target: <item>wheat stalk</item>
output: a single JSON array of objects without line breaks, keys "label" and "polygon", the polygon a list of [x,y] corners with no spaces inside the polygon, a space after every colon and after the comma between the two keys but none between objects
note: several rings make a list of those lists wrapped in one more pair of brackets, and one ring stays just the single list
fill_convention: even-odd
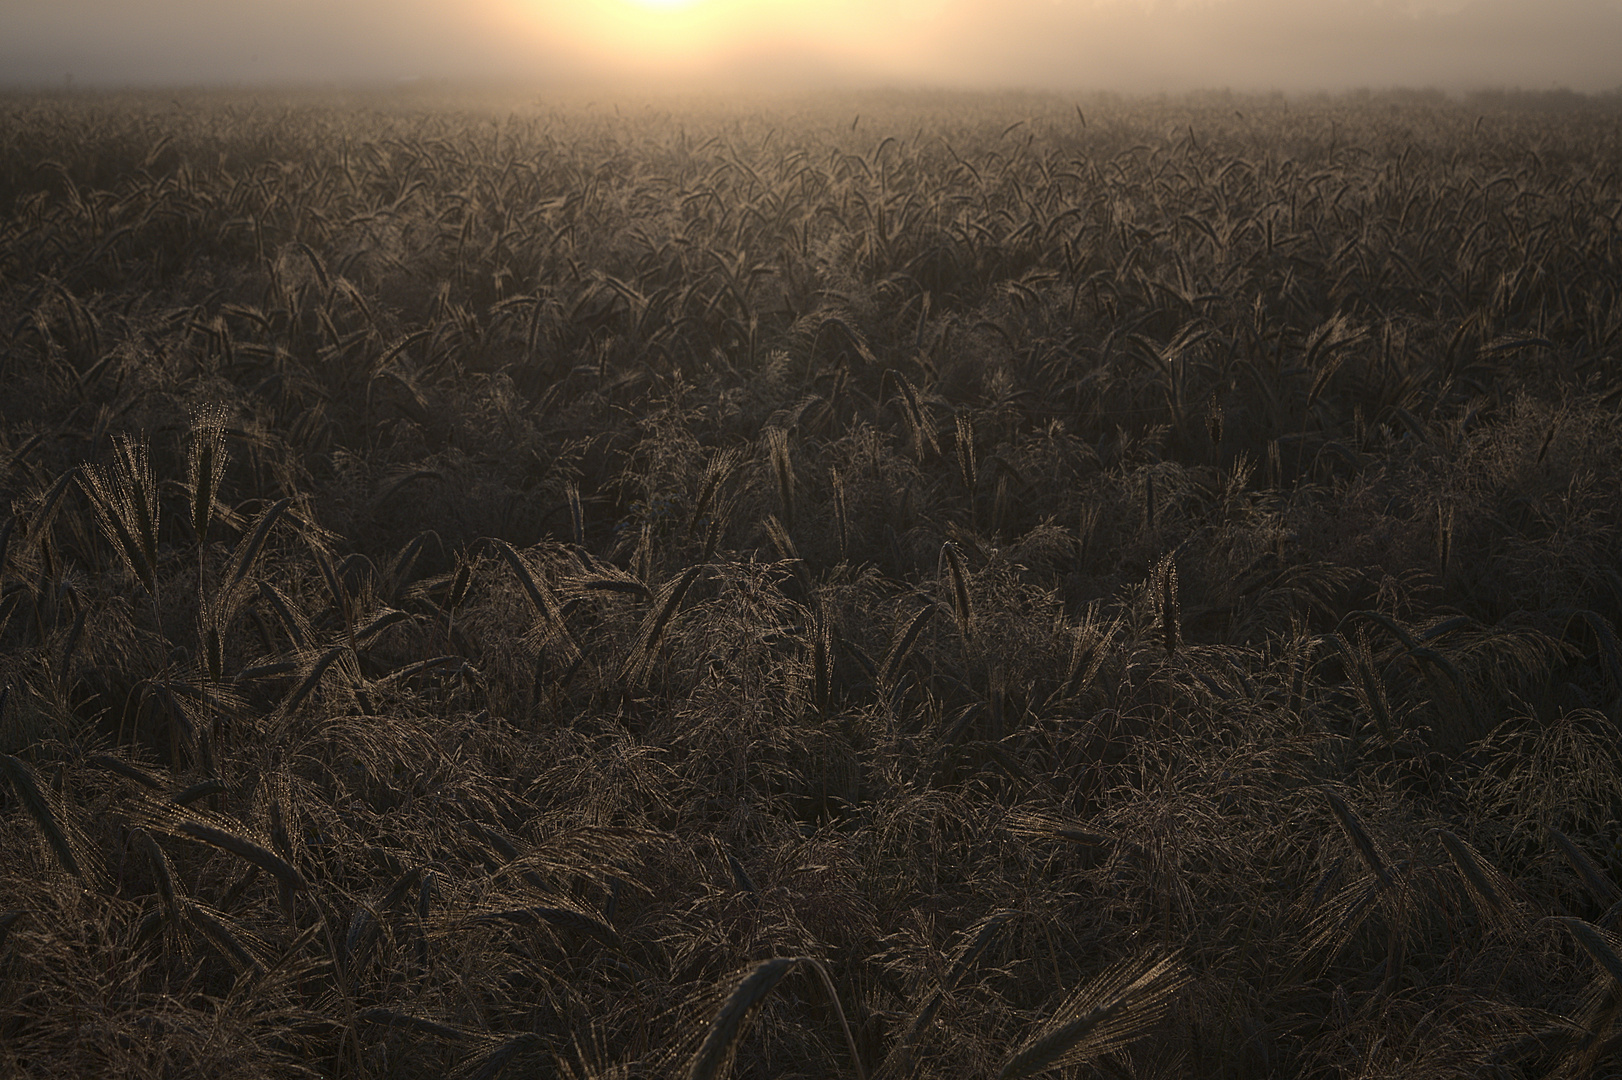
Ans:
[{"label": "wheat stalk", "polygon": [[1193,976],[1181,962],[1170,956],[1156,960],[1146,957],[1119,962],[1069,998],[1040,1030],[1006,1061],[999,1073],[1000,1080],[1018,1080],[1058,1068],[1083,1063],[1130,1045],[1167,1017],[1176,994],[1190,982]]},{"label": "wheat stalk", "polygon": [[1565,927],[1589,955],[1608,972],[1617,985],[1622,989],[1622,958],[1619,954],[1619,945],[1615,937],[1585,921],[1574,917],[1550,917]]},{"label": "wheat stalk", "polygon": [[1622,900],[1622,890],[1596,866],[1576,844],[1559,831],[1550,828],[1548,832],[1595,900],[1603,904],[1613,904]]},{"label": "wheat stalk", "polygon": [[678,579],[661,589],[661,602],[645,619],[637,642],[626,657],[619,674],[620,680],[630,686],[639,685],[646,676],[668,625],[676,613],[690,588],[704,567],[700,564],[689,567]]},{"label": "wheat stalk", "polygon": [[157,534],[159,521],[156,483],[145,444],[121,435],[116,444],[114,463],[110,466],[85,466],[81,474],[82,487],[89,497],[103,530],[131,573],[152,596],[156,596]]},{"label": "wheat stalk", "polygon": [[782,510],[784,527],[791,532],[795,526],[795,506],[796,478],[789,453],[788,432],[781,428],[769,428],[764,433],[776,481],[780,505]]},{"label": "wheat stalk", "polygon": [[1476,906],[1483,916],[1510,930],[1518,929],[1524,922],[1520,908],[1513,903],[1510,891],[1513,886],[1508,878],[1484,858],[1473,847],[1449,830],[1439,829],[1437,833],[1444,847],[1466,885]]},{"label": "wheat stalk", "polygon": [[900,669],[913,647],[925,624],[936,609],[935,604],[929,603],[913,617],[906,629],[888,651],[878,672],[878,685],[885,691],[892,689]]},{"label": "wheat stalk", "polygon": [[216,405],[203,408],[194,416],[191,451],[188,460],[188,493],[190,500],[190,524],[199,543],[205,542],[214,513],[217,492],[229,458],[226,450],[224,428],[228,417],[223,407]]},{"label": "wheat stalk", "polygon": [[86,872],[75,853],[74,846],[28,765],[10,754],[0,754],[0,774],[3,774],[64,870],[83,880],[88,880]]},{"label": "wheat stalk", "polygon": [[942,552],[947,563],[952,584],[954,611],[960,632],[966,644],[972,641],[974,612],[968,585],[968,577],[963,558],[956,545],[948,541],[943,544]]},{"label": "wheat stalk", "polygon": [[1358,817],[1342,799],[1332,791],[1325,791],[1324,795],[1332,811],[1348,837],[1371,872],[1379,882],[1382,888],[1391,889],[1394,883],[1374,843]]},{"label": "wheat stalk", "polygon": [[716,1080],[726,1072],[736,1052],[736,1046],[754,1013],[765,998],[799,961],[797,957],[779,957],[762,962],[749,971],[723,1004],[710,1023],[703,1041],[687,1071],[688,1080]]}]

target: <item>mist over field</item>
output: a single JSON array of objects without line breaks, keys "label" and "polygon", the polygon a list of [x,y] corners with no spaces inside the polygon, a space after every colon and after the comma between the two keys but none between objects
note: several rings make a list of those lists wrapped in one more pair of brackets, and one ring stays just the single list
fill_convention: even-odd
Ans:
[{"label": "mist over field", "polygon": [[683,4],[647,4],[626,0],[480,0],[462,5],[436,0],[206,4],[190,0],[9,0],[0,7],[0,84],[82,85],[374,83],[413,78],[567,83],[738,84],[769,88],[875,84],[1111,90],[1134,93],[1229,87],[1244,91],[1406,87],[1610,90],[1622,85],[1622,4],[1609,0],[1334,0],[1301,4],[1277,0],[834,0],[696,0]]}]

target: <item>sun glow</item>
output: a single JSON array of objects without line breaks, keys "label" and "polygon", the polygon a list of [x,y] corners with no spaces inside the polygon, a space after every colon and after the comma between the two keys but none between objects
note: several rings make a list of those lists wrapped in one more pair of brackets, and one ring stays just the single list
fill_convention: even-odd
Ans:
[{"label": "sun glow", "polygon": [[953,0],[571,0],[510,0],[526,10],[525,22],[545,44],[564,51],[605,74],[661,77],[723,75],[750,72],[777,78],[860,69],[881,55],[892,69],[910,53],[921,54],[942,13],[954,6]]}]

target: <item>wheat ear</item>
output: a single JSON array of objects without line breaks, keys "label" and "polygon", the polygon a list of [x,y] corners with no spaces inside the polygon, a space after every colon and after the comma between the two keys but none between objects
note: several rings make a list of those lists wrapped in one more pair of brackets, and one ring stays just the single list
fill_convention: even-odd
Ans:
[{"label": "wheat ear", "polygon": [[1175,995],[1192,980],[1189,970],[1173,956],[1155,960],[1144,958],[1120,962],[1071,997],[1041,1029],[1005,1063],[999,1074],[1000,1080],[1018,1080],[1057,1068],[1086,1062],[1129,1045],[1167,1017]]},{"label": "wheat ear", "polygon": [[715,1080],[724,1074],[736,1052],[736,1046],[758,1006],[798,961],[793,957],[780,957],[765,961],[755,966],[743,979],[723,1004],[711,1022],[704,1039],[688,1070],[688,1080]]},{"label": "wheat ear", "polygon": [[1622,987],[1622,958],[1618,954],[1618,944],[1613,936],[1585,921],[1574,917],[1552,917],[1554,921],[1564,925],[1586,952]]},{"label": "wheat ear", "polygon": [[64,869],[83,880],[87,875],[75,855],[69,838],[27,764],[10,754],[0,754],[0,769]]},{"label": "wheat ear", "polygon": [[662,603],[646,617],[638,641],[626,658],[620,672],[620,679],[634,685],[640,683],[651,667],[664,633],[697,576],[704,568],[701,563],[688,568],[681,576],[661,591]]},{"label": "wheat ear", "polygon": [[1370,870],[1379,881],[1383,888],[1392,888],[1394,882],[1380,857],[1372,839],[1357,816],[1341,798],[1332,792],[1326,791],[1325,796],[1335,816]]},{"label": "wheat ear", "polygon": [[224,427],[227,417],[223,407],[217,406],[206,407],[194,417],[191,451],[188,461],[188,494],[190,498],[191,526],[200,545],[206,540],[214,512],[217,491],[224,474],[227,462]]}]

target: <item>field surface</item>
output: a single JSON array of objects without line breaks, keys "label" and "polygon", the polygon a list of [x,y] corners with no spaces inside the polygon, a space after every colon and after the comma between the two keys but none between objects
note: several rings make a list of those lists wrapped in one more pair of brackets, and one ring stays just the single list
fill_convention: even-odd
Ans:
[{"label": "field surface", "polygon": [[1622,105],[1567,99],[1388,96],[1140,101],[897,93],[761,103],[219,94],[0,97],[0,1074],[34,1077],[1288,1077],[1606,1076],[1622,1068],[1622,743]]}]

